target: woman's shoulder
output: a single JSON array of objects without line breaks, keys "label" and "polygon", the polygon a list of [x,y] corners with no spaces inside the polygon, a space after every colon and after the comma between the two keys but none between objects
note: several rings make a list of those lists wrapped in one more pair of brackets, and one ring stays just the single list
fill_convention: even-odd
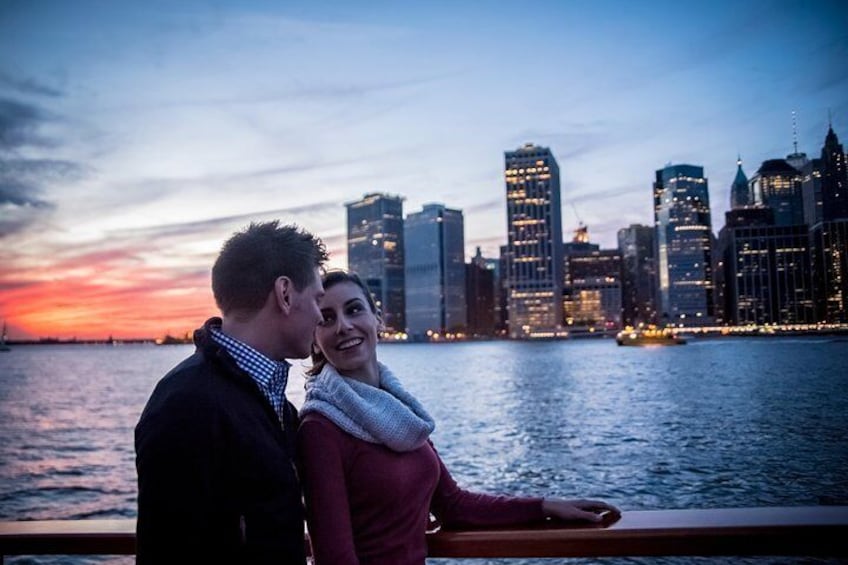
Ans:
[{"label": "woman's shoulder", "polygon": [[342,430],[331,420],[319,412],[311,411],[300,417],[297,434],[299,438],[320,437],[334,438],[341,441],[347,434]]},{"label": "woman's shoulder", "polygon": [[347,457],[357,449],[359,441],[340,428],[326,416],[316,412],[309,412],[301,417],[296,436],[297,449],[302,455],[308,453],[322,453],[321,457],[331,453],[340,453],[343,457]]},{"label": "woman's shoulder", "polygon": [[316,411],[311,411],[300,416],[299,430],[307,426],[330,426],[335,427],[332,421],[324,415]]}]

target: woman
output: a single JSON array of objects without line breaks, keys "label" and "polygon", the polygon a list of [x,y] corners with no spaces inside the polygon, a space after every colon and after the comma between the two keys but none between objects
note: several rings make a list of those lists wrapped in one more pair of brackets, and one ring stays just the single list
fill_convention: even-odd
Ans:
[{"label": "woman", "polygon": [[425,532],[431,511],[445,528],[497,526],[537,522],[550,518],[599,522],[605,512],[619,513],[615,507],[599,501],[507,497],[473,493],[458,488],[428,438],[435,424],[422,405],[403,388],[390,370],[377,361],[376,350],[381,322],[374,302],[363,282],[354,274],[334,270],[323,277],[325,293],[320,302],[323,319],[316,331],[310,373],[298,436],[298,454],[306,501],[308,528],[317,565],[369,564],[423,565],[427,554]]}]

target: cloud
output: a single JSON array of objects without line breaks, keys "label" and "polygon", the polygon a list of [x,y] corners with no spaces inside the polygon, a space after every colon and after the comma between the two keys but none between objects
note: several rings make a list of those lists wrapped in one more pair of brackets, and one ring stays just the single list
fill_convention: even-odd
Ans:
[{"label": "cloud", "polygon": [[28,77],[15,77],[4,71],[0,70],[0,88],[7,88],[28,95],[37,95],[56,98],[63,96],[63,92],[59,90]]},{"label": "cloud", "polygon": [[499,247],[507,244],[506,239],[502,236],[490,236],[488,237],[482,237],[470,238],[466,240],[467,246],[479,246],[482,248],[487,248],[499,249]]},{"label": "cloud", "polygon": [[464,214],[472,214],[485,213],[493,211],[502,211],[505,207],[505,202],[503,196],[486,201],[477,203],[463,207],[462,210]]},{"label": "cloud", "polygon": [[[611,142],[610,132],[614,129],[610,123],[600,120],[585,122],[564,122],[555,124],[554,128],[544,130],[530,129],[522,131],[519,138],[539,145],[553,148],[557,161],[561,164],[566,161],[574,160],[587,155],[598,149],[609,147]],[[570,148],[565,151],[555,150],[563,147]]]},{"label": "cloud", "polygon": [[52,141],[40,136],[37,131],[40,125],[52,117],[38,106],[6,98],[0,98],[0,151],[15,149],[24,146],[39,146],[50,147],[56,145]]},{"label": "cloud", "polygon": [[645,192],[644,187],[631,185],[627,186],[616,186],[601,190],[590,189],[585,191],[581,190],[574,191],[569,199],[571,203],[591,202],[595,202],[606,199],[613,198],[620,198],[625,196],[640,195]]},{"label": "cloud", "polygon": [[0,159],[0,182],[9,181],[17,181],[31,186],[35,184],[74,181],[79,180],[86,172],[86,168],[72,161],[52,159]]},{"label": "cloud", "polygon": [[812,80],[804,82],[809,86],[809,91],[814,93],[823,90],[829,90],[845,83],[848,79],[848,69],[844,63],[848,57],[848,35],[842,35],[833,41],[825,43],[818,48],[810,52],[810,59],[820,61],[820,66],[813,66],[812,73]]},{"label": "cloud", "polygon": [[332,200],[273,210],[265,210],[254,212],[234,215],[214,217],[196,221],[166,224],[127,229],[112,230],[109,234],[110,239],[115,237],[140,238],[146,240],[167,237],[200,236],[213,233],[217,236],[223,230],[230,230],[240,228],[250,222],[263,221],[280,218],[287,218],[319,214],[331,210],[335,210],[344,204],[340,201]]},{"label": "cloud", "polygon": [[42,214],[54,209],[54,204],[39,197],[46,187],[56,183],[77,180],[83,176],[84,168],[70,161],[43,159],[0,159],[0,208],[3,212],[0,218],[0,238],[23,230],[38,219]]},{"label": "cloud", "polygon": [[300,84],[287,88],[250,94],[238,94],[200,98],[191,98],[154,101],[150,103],[134,104],[101,108],[101,111],[136,111],[150,109],[158,111],[169,108],[239,107],[244,106],[253,107],[291,102],[325,103],[339,101],[360,100],[371,95],[413,90],[423,86],[457,76],[457,71],[429,76],[416,77],[391,81],[353,82],[344,83],[320,82],[308,85]]},{"label": "cloud", "polygon": [[[53,204],[42,199],[41,195],[46,187],[56,183],[77,180],[84,175],[84,168],[73,162],[55,159],[32,159],[19,156],[21,151],[31,147],[44,148],[53,148],[58,145],[55,141],[40,134],[39,130],[44,123],[54,120],[54,116],[36,105],[8,98],[0,98],[0,211],[0,238],[23,230],[38,219],[42,212],[53,208]],[[19,90],[48,95],[53,94],[30,80],[15,80],[0,70],[0,86],[10,84]]]}]

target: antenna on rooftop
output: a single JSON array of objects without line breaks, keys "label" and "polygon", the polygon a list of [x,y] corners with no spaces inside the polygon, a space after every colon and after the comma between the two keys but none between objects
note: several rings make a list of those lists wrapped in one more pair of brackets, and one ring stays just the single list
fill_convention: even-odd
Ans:
[{"label": "antenna on rooftop", "polygon": [[797,142],[797,130],[796,113],[793,109],[792,114],[793,140],[794,154],[798,155]]}]

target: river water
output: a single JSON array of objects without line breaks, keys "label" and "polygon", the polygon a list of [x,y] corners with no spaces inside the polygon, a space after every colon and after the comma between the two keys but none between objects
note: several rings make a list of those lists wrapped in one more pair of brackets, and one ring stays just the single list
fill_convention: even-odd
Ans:
[{"label": "river water", "polygon": [[[848,504],[848,338],[811,337],[694,339],[684,347],[617,347],[611,339],[559,341],[380,345],[379,356],[427,407],[438,423],[432,439],[456,480],[468,489],[500,493],[601,498],[626,510]],[[120,346],[45,345],[16,347],[0,356],[0,519],[68,519],[133,518],[137,509],[132,429],[155,383],[168,369],[193,351],[191,346],[124,345]],[[133,558],[8,558],[7,563],[131,563]],[[660,560],[634,559],[600,560],[604,563],[728,563],[740,560],[675,558]],[[287,395],[299,406],[303,398],[302,361],[295,361]],[[538,563],[534,561],[430,560],[432,564]],[[786,563],[790,559],[761,558],[745,560],[754,563]]]}]

